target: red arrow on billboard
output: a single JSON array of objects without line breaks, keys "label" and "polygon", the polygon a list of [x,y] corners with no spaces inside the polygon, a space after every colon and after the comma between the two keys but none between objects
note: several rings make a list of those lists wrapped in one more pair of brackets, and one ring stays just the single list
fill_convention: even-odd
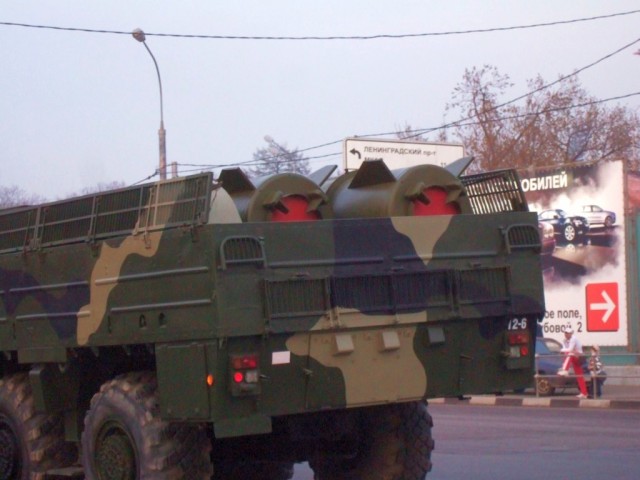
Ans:
[{"label": "red arrow on billboard", "polygon": [[586,284],[587,331],[619,331],[618,296],[618,283],[613,282],[609,283],[602,283]]}]

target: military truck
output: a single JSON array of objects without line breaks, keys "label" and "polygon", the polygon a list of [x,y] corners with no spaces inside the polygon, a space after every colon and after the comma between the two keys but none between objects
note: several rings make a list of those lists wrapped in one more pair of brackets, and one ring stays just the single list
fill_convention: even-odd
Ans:
[{"label": "military truck", "polygon": [[535,327],[544,312],[537,216],[528,209],[514,170],[462,176],[467,159],[446,168],[424,165],[391,172],[382,161],[371,161],[332,180],[326,168],[308,178],[291,172],[251,181],[240,169],[225,169],[217,179],[206,173],[0,212],[0,479],[86,478],[91,479],[290,479],[296,462],[309,462],[317,480],[419,480],[431,469],[432,421],[427,411],[428,398],[506,391],[529,386],[533,373]]}]

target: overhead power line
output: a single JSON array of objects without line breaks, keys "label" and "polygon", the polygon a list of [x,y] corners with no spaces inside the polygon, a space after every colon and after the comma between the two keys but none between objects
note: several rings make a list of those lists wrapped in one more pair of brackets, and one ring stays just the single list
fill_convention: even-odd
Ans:
[{"label": "overhead power line", "polygon": [[[521,114],[505,116],[487,120],[489,122],[495,122],[542,115],[544,114],[575,109],[629,98],[640,95],[640,91],[603,99],[599,99],[565,106],[548,108],[532,112],[526,112]],[[284,155],[276,155],[265,159],[223,164],[204,164],[178,163],[178,167],[190,167],[183,173],[198,171],[242,166],[246,167],[260,165],[265,163],[265,161],[276,160]],[[334,152],[329,154],[307,157],[304,160],[313,160],[342,155],[342,152]],[[480,121],[471,121],[458,124],[458,126],[470,126],[480,124]],[[449,127],[445,126],[431,128],[430,132]],[[324,146],[334,145],[344,140],[337,141],[325,144]],[[288,163],[293,162],[293,160],[283,160],[282,163]],[[296,150],[297,154],[303,150]],[[151,177],[155,176],[157,172],[151,175]],[[150,179],[148,176],[145,180]],[[375,135],[368,135],[370,137]]]},{"label": "overhead power line", "polygon": [[[629,98],[640,95],[640,91],[623,95],[560,107],[555,107],[532,112],[526,112],[521,114],[495,118],[487,121],[491,122],[502,121],[541,115],[554,112],[574,109]],[[183,173],[198,172],[223,168],[236,167],[242,166],[246,167],[264,164],[265,160],[277,159],[280,155],[265,159],[223,164],[204,164],[176,163],[180,167],[189,167],[181,171]],[[327,154],[310,157],[306,157],[305,160],[315,160],[330,157],[340,156],[343,152],[335,152]],[[158,169],[153,173],[141,180],[131,185],[137,185],[158,176]],[[479,120],[474,122],[459,123],[458,126],[470,126],[480,124]],[[440,129],[449,128],[449,126],[441,126],[428,129],[430,131],[435,131]],[[344,140],[340,140],[322,145],[328,146],[340,143]],[[320,147],[312,147],[307,150]],[[298,153],[304,150],[296,150]],[[284,161],[281,163],[287,163],[290,161]],[[362,136],[369,137],[377,135]]]},{"label": "overhead power line", "polygon": [[[207,169],[212,169],[243,166],[252,166],[264,164],[267,161],[276,160],[284,155],[273,155],[275,156],[265,157],[263,159],[257,160],[252,159],[247,161],[224,164],[202,164],[182,163],[178,163],[178,166],[185,167],[195,167]],[[340,152],[331,153],[309,157],[304,157],[304,160],[316,160],[343,154]],[[282,163],[293,163],[299,160],[282,160]],[[299,153],[299,150],[296,150],[291,153]]]},{"label": "overhead power line", "polygon": [[[551,107],[531,112],[526,112],[518,114],[500,117],[493,119],[488,119],[484,121],[476,121],[456,124],[459,126],[469,126],[476,125],[487,122],[492,123],[507,120],[537,116],[549,113],[576,109],[624,99],[640,96],[640,91],[603,99],[599,99],[581,103],[564,106]],[[450,127],[437,127],[433,130],[437,130]]]},{"label": "overhead power line", "polygon": [[[502,27],[495,27],[483,29],[474,29],[433,32],[394,34],[354,35],[334,36],[257,36],[193,34],[155,33],[144,32],[146,36],[197,39],[222,40],[278,41],[328,41],[398,39],[443,36],[473,34],[488,33],[557,26],[605,19],[630,15],[640,13],[640,9],[624,12],[566,20]],[[1,26],[8,26],[74,32],[125,35],[131,35],[131,31],[126,31],[68,27],[10,22],[0,22]]]},{"label": "overhead power line", "polygon": [[[488,113],[499,109],[547,89],[570,78],[578,75],[588,69],[593,67],[606,60],[640,42],[640,38],[631,42],[587,65],[576,70],[570,74],[561,77],[556,80],[503,103],[497,105],[483,112]],[[415,129],[410,131],[414,134],[405,138],[410,138],[415,137],[435,131],[450,128],[461,125],[463,123],[476,117],[470,116],[436,127],[421,129]],[[366,135],[367,136],[383,136],[398,133],[396,132]],[[609,101],[619,97],[604,100]]]},{"label": "overhead power line", "polygon": [[[626,16],[640,13],[640,9],[611,14],[550,22],[481,29],[473,29],[453,31],[400,34],[380,34],[364,36],[249,36],[215,35],[176,34],[166,33],[144,33],[148,36],[179,38],[191,38],[221,40],[287,40],[291,41],[308,40],[360,40],[395,39],[471,34],[498,32],[556,26]],[[496,110],[550,87],[582,72],[594,66],[637,43],[639,38],[592,63],[537,89],[503,103],[495,106],[490,110]],[[131,31],[104,30],[96,29],[54,26],[0,21],[0,26],[18,27],[72,32],[131,35]],[[411,130],[415,137],[435,131],[450,128],[457,125],[461,126],[472,125],[478,122],[463,123],[475,117],[467,117],[444,125],[416,130]],[[622,99],[640,95],[640,91],[631,94],[555,109],[560,110],[582,107],[588,105]],[[232,164],[220,165],[182,165],[209,169],[242,165],[248,166],[257,163],[254,160]],[[298,150],[296,152],[304,152],[342,143],[342,139]],[[360,137],[376,137],[397,134],[397,132],[389,132],[364,135]],[[330,154],[314,156],[306,159],[317,159],[340,155],[339,151]],[[138,184],[157,176],[157,171],[134,184]],[[518,115],[523,116],[545,113],[547,111]],[[506,119],[519,117],[503,117]]]},{"label": "overhead power line", "polygon": [[[595,66],[621,52],[640,42],[640,38],[631,42],[600,58],[595,61],[576,70],[573,73],[563,76],[556,80],[496,106],[485,112],[493,111],[535,94],[563,81],[579,74],[590,68]],[[475,117],[467,117],[436,127],[432,127],[409,130],[413,134],[404,139],[408,139],[436,131],[451,128],[460,125]],[[297,150],[301,153],[339,144],[344,140],[340,139],[309,147]],[[371,137],[380,137],[392,135],[397,135],[397,131],[392,132],[376,133],[357,135],[364,138]],[[633,96],[638,94],[632,94],[625,96],[602,100],[600,103]],[[243,163],[239,163],[235,165],[240,165]]]}]

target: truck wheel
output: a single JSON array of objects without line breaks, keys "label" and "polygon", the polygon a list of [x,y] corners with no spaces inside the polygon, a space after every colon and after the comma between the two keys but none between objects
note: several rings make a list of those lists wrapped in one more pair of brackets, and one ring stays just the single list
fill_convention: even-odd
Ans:
[{"label": "truck wheel", "polygon": [[293,463],[287,462],[221,462],[215,464],[215,480],[289,480],[293,477],[294,471],[294,467]]},{"label": "truck wheel", "polygon": [[213,475],[213,468],[210,460],[211,444],[204,427],[193,424],[170,423],[160,420],[156,391],[157,387],[155,375],[149,372],[137,372],[122,375],[104,384],[91,400],[91,406],[85,417],[83,434],[81,439],[82,451],[82,464],[87,478],[98,480],[126,480],[149,479],[159,480],[168,479],[207,480]]},{"label": "truck wheel", "polygon": [[409,403],[367,408],[361,412],[359,439],[357,452],[347,458],[343,456],[317,454],[310,463],[315,475],[315,480],[423,480],[431,468],[431,455],[434,445],[431,433],[433,423],[424,402]]},{"label": "truck wheel", "polygon": [[43,480],[48,469],[68,466],[74,462],[77,457],[77,452],[73,444],[64,442],[62,417],[57,415],[35,414],[33,398],[27,374],[18,374],[0,379],[0,478],[20,480]]}]

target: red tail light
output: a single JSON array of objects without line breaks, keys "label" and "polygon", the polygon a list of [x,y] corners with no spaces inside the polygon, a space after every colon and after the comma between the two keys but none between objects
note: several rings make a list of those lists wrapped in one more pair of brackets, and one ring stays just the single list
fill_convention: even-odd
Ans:
[{"label": "red tail light", "polygon": [[517,332],[508,332],[508,341],[509,345],[528,345],[530,340],[529,332],[524,331]]},{"label": "red tail light", "polygon": [[232,357],[232,367],[237,370],[246,369],[254,369],[258,367],[258,360],[256,355],[247,355],[243,356],[236,356]]},{"label": "red tail light", "polygon": [[259,377],[260,379],[259,364],[259,358],[257,354],[247,354],[243,355],[231,355],[229,359],[230,377],[229,388],[233,396],[256,395],[260,392]]},{"label": "red tail light", "polygon": [[522,330],[517,331],[511,331],[507,332],[507,336],[508,354],[509,358],[514,359],[530,356],[530,335],[528,331]]}]

